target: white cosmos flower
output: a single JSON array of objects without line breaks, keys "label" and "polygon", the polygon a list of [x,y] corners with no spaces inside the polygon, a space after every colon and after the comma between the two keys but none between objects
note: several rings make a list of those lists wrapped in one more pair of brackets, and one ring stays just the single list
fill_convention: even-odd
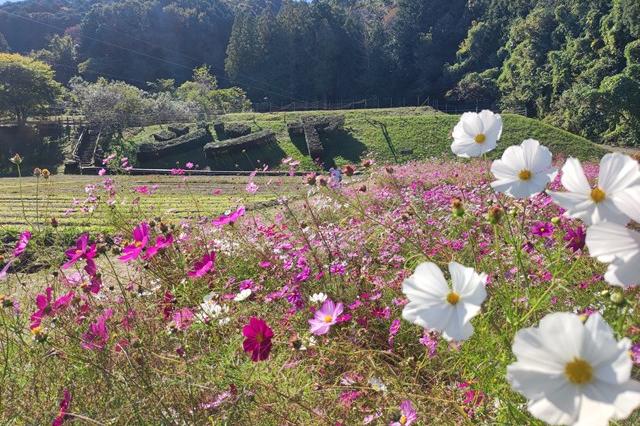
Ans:
[{"label": "white cosmos flower", "polygon": [[640,383],[630,379],[632,364],[629,351],[631,342],[625,338],[617,342],[609,326],[598,313],[591,315],[583,325],[578,315],[567,313],[552,313],[541,319],[539,326],[520,330],[514,340],[513,351],[518,361],[507,367],[507,378],[513,389],[528,398],[528,410],[533,416],[550,424],[593,426],[607,425],[610,419],[625,419],[640,403]]},{"label": "white cosmos flower", "polygon": [[592,257],[596,257],[601,262],[610,263],[604,279],[611,284],[624,287],[640,284],[640,233],[629,229],[625,226],[609,222],[605,222],[588,227],[586,235],[586,244]]},{"label": "white cosmos flower", "polygon": [[252,293],[251,289],[247,288],[242,290],[237,294],[236,295],[233,300],[237,302],[243,301],[250,297]]},{"label": "white cosmos flower", "polygon": [[561,182],[568,192],[550,192],[549,194],[556,203],[566,210],[567,215],[574,218],[580,219],[587,225],[605,221],[623,224],[627,224],[630,218],[636,220],[640,219],[640,165],[629,156],[618,153],[605,154],[601,161],[597,186],[591,188],[579,160],[572,158],[568,159],[562,169],[562,177]]},{"label": "white cosmos flower", "polygon": [[491,171],[497,180],[491,183],[494,190],[519,199],[528,198],[543,191],[551,180],[555,177],[557,170],[552,167],[552,155],[548,148],[540,144],[537,140],[527,139],[518,146],[512,146],[506,149],[500,160],[496,160],[492,163]]},{"label": "white cosmos flower", "polygon": [[321,292],[322,293],[316,293],[312,295],[309,299],[311,303],[322,303],[327,299],[327,295]]},{"label": "white cosmos flower", "polygon": [[469,112],[462,114],[459,122],[454,128],[452,134],[454,141],[451,146],[452,152],[458,156],[466,158],[479,156],[495,149],[502,132],[502,123],[501,116],[488,110],[484,110],[479,113]]},{"label": "white cosmos flower", "polygon": [[195,314],[198,319],[203,322],[210,320],[218,319],[219,324],[225,324],[230,320],[228,316],[230,309],[228,305],[223,305],[219,304],[213,300],[215,293],[210,293],[203,298],[203,302],[200,306],[200,311]]},{"label": "white cosmos flower", "polygon": [[449,268],[452,284],[451,290],[444,276],[436,264],[429,262],[419,264],[413,275],[404,281],[402,290],[409,300],[402,313],[403,319],[427,329],[432,329],[442,332],[445,339],[449,340],[460,341],[468,339],[473,333],[473,327],[470,322],[471,318],[478,314],[482,303],[486,296],[485,284],[487,276],[483,273],[479,274],[472,269],[455,262],[449,262]]}]

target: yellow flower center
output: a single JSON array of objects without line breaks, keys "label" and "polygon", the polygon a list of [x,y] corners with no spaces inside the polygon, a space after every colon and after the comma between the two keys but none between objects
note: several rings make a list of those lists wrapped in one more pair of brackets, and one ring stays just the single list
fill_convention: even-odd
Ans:
[{"label": "yellow flower center", "polygon": [[76,255],[79,255],[83,253],[83,251],[79,249],[76,249],[75,252]]},{"label": "yellow flower center", "polygon": [[486,137],[484,134],[480,133],[481,134],[476,135],[474,139],[476,143],[481,144],[482,144],[486,141]]},{"label": "yellow flower center", "polygon": [[143,246],[141,245],[143,245],[141,241],[135,241],[135,244],[134,242],[135,247],[139,248]]},{"label": "yellow flower center", "polygon": [[531,179],[532,175],[531,171],[524,169],[519,172],[518,176],[520,180],[527,181]]},{"label": "yellow flower center", "polygon": [[606,193],[599,187],[597,187],[592,190],[590,195],[592,200],[596,203],[600,203],[601,202],[606,198]]},{"label": "yellow flower center", "polygon": [[323,319],[324,322],[327,323],[331,323],[333,319],[334,318],[330,315],[325,315]]},{"label": "yellow flower center", "polygon": [[450,292],[447,296],[447,302],[451,304],[451,305],[455,305],[459,302],[460,298],[459,294],[458,294],[454,292]]},{"label": "yellow flower center", "polygon": [[31,329],[31,333],[34,335],[39,335],[42,331],[42,327],[40,326],[38,326]]},{"label": "yellow flower center", "polygon": [[399,420],[399,422],[401,425],[405,425],[407,423],[407,419],[405,415],[402,415]]},{"label": "yellow flower center", "polygon": [[573,360],[566,364],[565,369],[565,375],[570,382],[574,384],[579,385],[586,384],[592,381],[593,375],[593,369],[591,365],[586,361],[580,358],[575,357]]}]

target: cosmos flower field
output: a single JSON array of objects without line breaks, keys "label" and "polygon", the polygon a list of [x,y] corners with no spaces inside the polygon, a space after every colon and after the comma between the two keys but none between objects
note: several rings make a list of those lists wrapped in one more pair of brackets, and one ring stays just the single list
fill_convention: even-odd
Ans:
[{"label": "cosmos flower field", "polygon": [[[635,159],[621,154],[607,154],[599,163],[560,158],[532,138],[507,149],[501,158],[490,162],[485,156],[500,143],[501,117],[485,111],[464,114],[453,132],[455,160],[435,160],[390,166],[369,160],[343,168],[341,176],[316,174],[258,182],[251,175],[244,190],[248,198],[262,193],[278,197],[278,205],[264,210],[247,210],[241,200],[223,215],[200,214],[174,221],[144,215],[106,225],[112,232],[88,230],[70,241],[38,239],[39,229],[24,229],[15,240],[5,243],[0,280],[0,418],[1,424],[179,424],[341,425],[528,424],[631,425],[640,423],[640,288],[640,167]],[[29,275],[20,269],[35,255],[48,259],[47,267]],[[281,193],[280,179],[297,179],[298,190]],[[117,204],[118,188],[110,185],[108,195],[95,199]],[[285,159],[293,172],[298,164]],[[175,179],[189,181],[177,171]]]}]

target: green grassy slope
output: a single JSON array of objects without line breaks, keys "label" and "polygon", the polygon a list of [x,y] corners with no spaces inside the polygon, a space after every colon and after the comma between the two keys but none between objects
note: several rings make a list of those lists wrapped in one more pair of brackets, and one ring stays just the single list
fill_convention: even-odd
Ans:
[{"label": "green grassy slope", "polygon": [[[272,129],[277,133],[278,146],[253,150],[207,163],[198,149],[166,160],[147,164],[142,166],[169,167],[179,162],[192,161],[218,169],[251,169],[265,163],[277,168],[281,159],[288,156],[301,161],[301,169],[315,169],[314,164],[307,155],[304,139],[291,140],[286,129],[287,122],[295,121],[304,115],[317,114],[345,114],[345,131],[323,137],[325,149],[325,164],[344,164],[358,161],[367,154],[382,162],[404,161],[436,157],[451,157],[449,135],[460,116],[412,108],[384,110],[363,110],[332,112],[276,113],[261,114],[255,113],[230,114],[223,117],[226,122],[244,122],[256,129]],[[503,114],[504,125],[503,136],[498,148],[492,155],[499,156],[506,147],[516,144],[527,138],[536,138],[549,147],[555,155],[574,156],[583,159],[597,158],[606,152],[584,138],[532,119],[513,114]],[[158,130],[159,125],[144,129],[129,140],[139,143],[149,138],[151,134]],[[386,126],[387,138],[384,133],[382,125]]]}]

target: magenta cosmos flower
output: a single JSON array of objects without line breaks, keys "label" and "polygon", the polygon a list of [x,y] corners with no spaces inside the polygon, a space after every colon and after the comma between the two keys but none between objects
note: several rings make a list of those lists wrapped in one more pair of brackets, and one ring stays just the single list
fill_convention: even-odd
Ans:
[{"label": "magenta cosmos flower", "polygon": [[412,404],[410,400],[404,400],[400,405],[400,417],[398,420],[391,423],[390,426],[408,426],[414,423],[417,419],[417,413]]},{"label": "magenta cosmos flower", "polygon": [[553,235],[554,227],[552,223],[542,221],[538,221],[531,227],[531,231],[533,235],[540,237],[548,238]]},{"label": "magenta cosmos flower", "polygon": [[53,297],[53,290],[51,287],[47,287],[44,294],[38,294],[35,299],[37,308],[39,308],[30,317],[31,322],[30,327],[32,330],[40,326],[42,319],[46,316],[55,316],[55,314],[69,306],[72,300],[75,295],[73,291],[71,291],[59,297],[54,302]]},{"label": "magenta cosmos flower", "polygon": [[240,206],[234,211],[228,214],[224,214],[217,218],[212,221],[212,224],[217,227],[223,226],[227,224],[233,224],[241,217],[245,214],[245,206]]},{"label": "magenta cosmos flower", "polygon": [[123,255],[118,258],[122,261],[127,262],[138,258],[148,243],[149,239],[149,224],[143,222],[134,228],[133,232],[133,236],[134,242],[123,249]]},{"label": "magenta cosmos flower", "polygon": [[586,240],[586,235],[585,230],[583,226],[580,225],[576,228],[571,228],[567,229],[565,236],[563,238],[567,243],[566,247],[570,249],[574,252],[580,251],[584,248]]},{"label": "magenta cosmos flower", "polygon": [[216,256],[215,252],[205,253],[205,254],[201,259],[195,262],[191,270],[186,274],[192,278],[198,278],[203,276],[214,268]]},{"label": "magenta cosmos flower", "polygon": [[329,332],[331,326],[335,324],[338,318],[342,313],[344,308],[342,303],[335,304],[331,299],[327,299],[316,313],[313,319],[309,320],[311,334],[319,335],[323,335]]},{"label": "magenta cosmos flower", "polygon": [[23,231],[20,235],[17,242],[13,252],[13,256],[17,258],[18,257],[25,252],[27,246],[32,236],[31,232],[27,231]]},{"label": "magenta cosmos flower", "polygon": [[94,322],[89,325],[89,329],[86,333],[82,334],[82,338],[81,347],[87,350],[102,350],[106,345],[109,338],[109,333],[107,325],[107,321],[112,317],[113,313],[112,309],[109,308],[104,310],[102,314],[97,317],[95,322]]},{"label": "magenta cosmos flower", "polygon": [[255,362],[266,360],[269,356],[272,346],[273,331],[267,324],[265,321],[256,317],[251,317],[249,323],[242,328],[242,333],[245,338],[243,345],[244,352],[251,352],[251,359]]},{"label": "magenta cosmos flower", "polygon": [[68,417],[71,400],[71,394],[66,387],[63,391],[63,397],[59,405],[59,410],[58,414],[52,422],[52,426],[61,426]]},{"label": "magenta cosmos flower", "polygon": [[67,262],[62,265],[62,269],[67,269],[81,259],[85,259],[87,263],[86,270],[89,275],[94,275],[96,271],[95,263],[94,259],[97,253],[97,248],[96,243],[89,245],[89,233],[83,233],[76,241],[76,245],[65,252],[68,259]]},{"label": "magenta cosmos flower", "polygon": [[143,256],[142,256],[144,260],[148,260],[155,256],[158,252],[162,250],[167,248],[173,244],[173,238],[172,234],[168,234],[166,237],[163,235],[157,236],[155,244],[147,249]]}]

